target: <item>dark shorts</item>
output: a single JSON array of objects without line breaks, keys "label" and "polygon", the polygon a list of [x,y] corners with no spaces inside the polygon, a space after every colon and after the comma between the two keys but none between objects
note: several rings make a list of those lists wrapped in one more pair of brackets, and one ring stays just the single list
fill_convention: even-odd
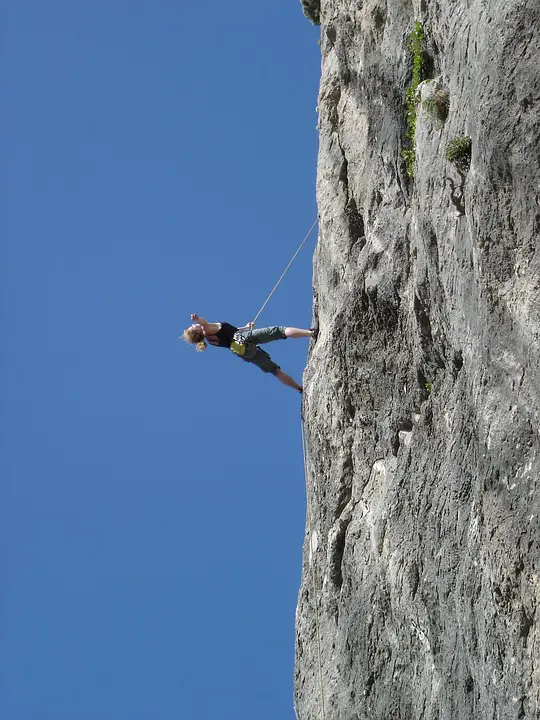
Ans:
[{"label": "dark shorts", "polygon": [[246,350],[244,356],[238,356],[243,360],[253,364],[260,368],[263,372],[275,375],[280,368],[271,358],[268,353],[258,346],[259,343],[266,343],[286,338],[284,326],[275,326],[248,331],[238,331],[234,336],[235,340],[246,343]]}]

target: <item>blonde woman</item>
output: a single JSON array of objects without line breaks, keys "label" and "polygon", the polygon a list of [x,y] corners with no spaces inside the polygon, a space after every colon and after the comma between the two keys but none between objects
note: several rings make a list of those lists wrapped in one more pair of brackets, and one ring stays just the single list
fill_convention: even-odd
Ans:
[{"label": "blonde woman", "polygon": [[285,385],[292,388],[301,393],[303,388],[295,382],[292,377],[283,372],[277,364],[273,362],[269,354],[259,347],[259,344],[266,343],[277,340],[292,338],[316,338],[317,333],[315,329],[306,330],[297,328],[280,326],[268,327],[254,330],[251,323],[243,327],[238,328],[225,322],[209,322],[196,314],[191,314],[193,324],[183,332],[183,338],[188,342],[195,345],[198,351],[204,351],[208,346],[229,348],[243,360],[259,367],[263,372],[273,374]]}]

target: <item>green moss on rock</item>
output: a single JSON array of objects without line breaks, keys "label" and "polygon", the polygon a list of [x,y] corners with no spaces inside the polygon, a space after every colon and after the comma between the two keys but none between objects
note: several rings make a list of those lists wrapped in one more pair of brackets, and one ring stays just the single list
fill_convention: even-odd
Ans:
[{"label": "green moss on rock", "polygon": [[304,14],[314,25],[320,25],[320,0],[301,0],[302,5]]},{"label": "green moss on rock", "polygon": [[412,33],[410,34],[407,46],[412,56],[412,80],[406,91],[407,115],[407,130],[406,135],[407,147],[402,150],[402,155],[405,160],[407,174],[411,177],[414,177],[415,155],[415,142],[417,111],[417,99],[416,95],[418,86],[424,78],[426,58],[423,24],[416,20]]},{"label": "green moss on rock", "polygon": [[461,135],[453,138],[446,146],[446,159],[453,164],[460,173],[464,174],[469,170],[471,155],[471,138],[468,136]]}]

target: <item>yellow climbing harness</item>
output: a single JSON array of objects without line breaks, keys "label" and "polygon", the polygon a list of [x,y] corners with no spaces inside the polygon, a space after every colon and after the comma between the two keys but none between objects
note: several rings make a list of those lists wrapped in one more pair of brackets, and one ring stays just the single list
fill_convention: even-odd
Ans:
[{"label": "yellow climbing harness", "polygon": [[233,341],[230,346],[231,351],[240,356],[243,357],[246,351],[246,343],[233,340]]}]

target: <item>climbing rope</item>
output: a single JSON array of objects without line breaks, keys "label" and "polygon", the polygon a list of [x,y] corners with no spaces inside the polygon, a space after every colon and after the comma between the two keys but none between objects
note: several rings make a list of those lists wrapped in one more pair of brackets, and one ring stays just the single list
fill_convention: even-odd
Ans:
[{"label": "climbing rope", "polygon": [[317,590],[318,585],[316,575],[315,552],[312,543],[311,508],[307,470],[305,429],[304,426],[303,416],[301,416],[302,447],[303,453],[304,471],[306,491],[307,516],[310,554],[312,573],[312,592],[315,602],[315,618],[317,641],[321,704],[321,719],[325,720],[325,706],[321,651],[321,644],[319,614],[319,600]]},{"label": "climbing rope", "polygon": [[282,280],[289,269],[313,230],[318,222],[318,217],[311,227],[307,234],[294,254],[292,258],[283,272],[275,285],[265,301],[251,324],[253,328],[258,318],[261,314],[276,290]]}]

